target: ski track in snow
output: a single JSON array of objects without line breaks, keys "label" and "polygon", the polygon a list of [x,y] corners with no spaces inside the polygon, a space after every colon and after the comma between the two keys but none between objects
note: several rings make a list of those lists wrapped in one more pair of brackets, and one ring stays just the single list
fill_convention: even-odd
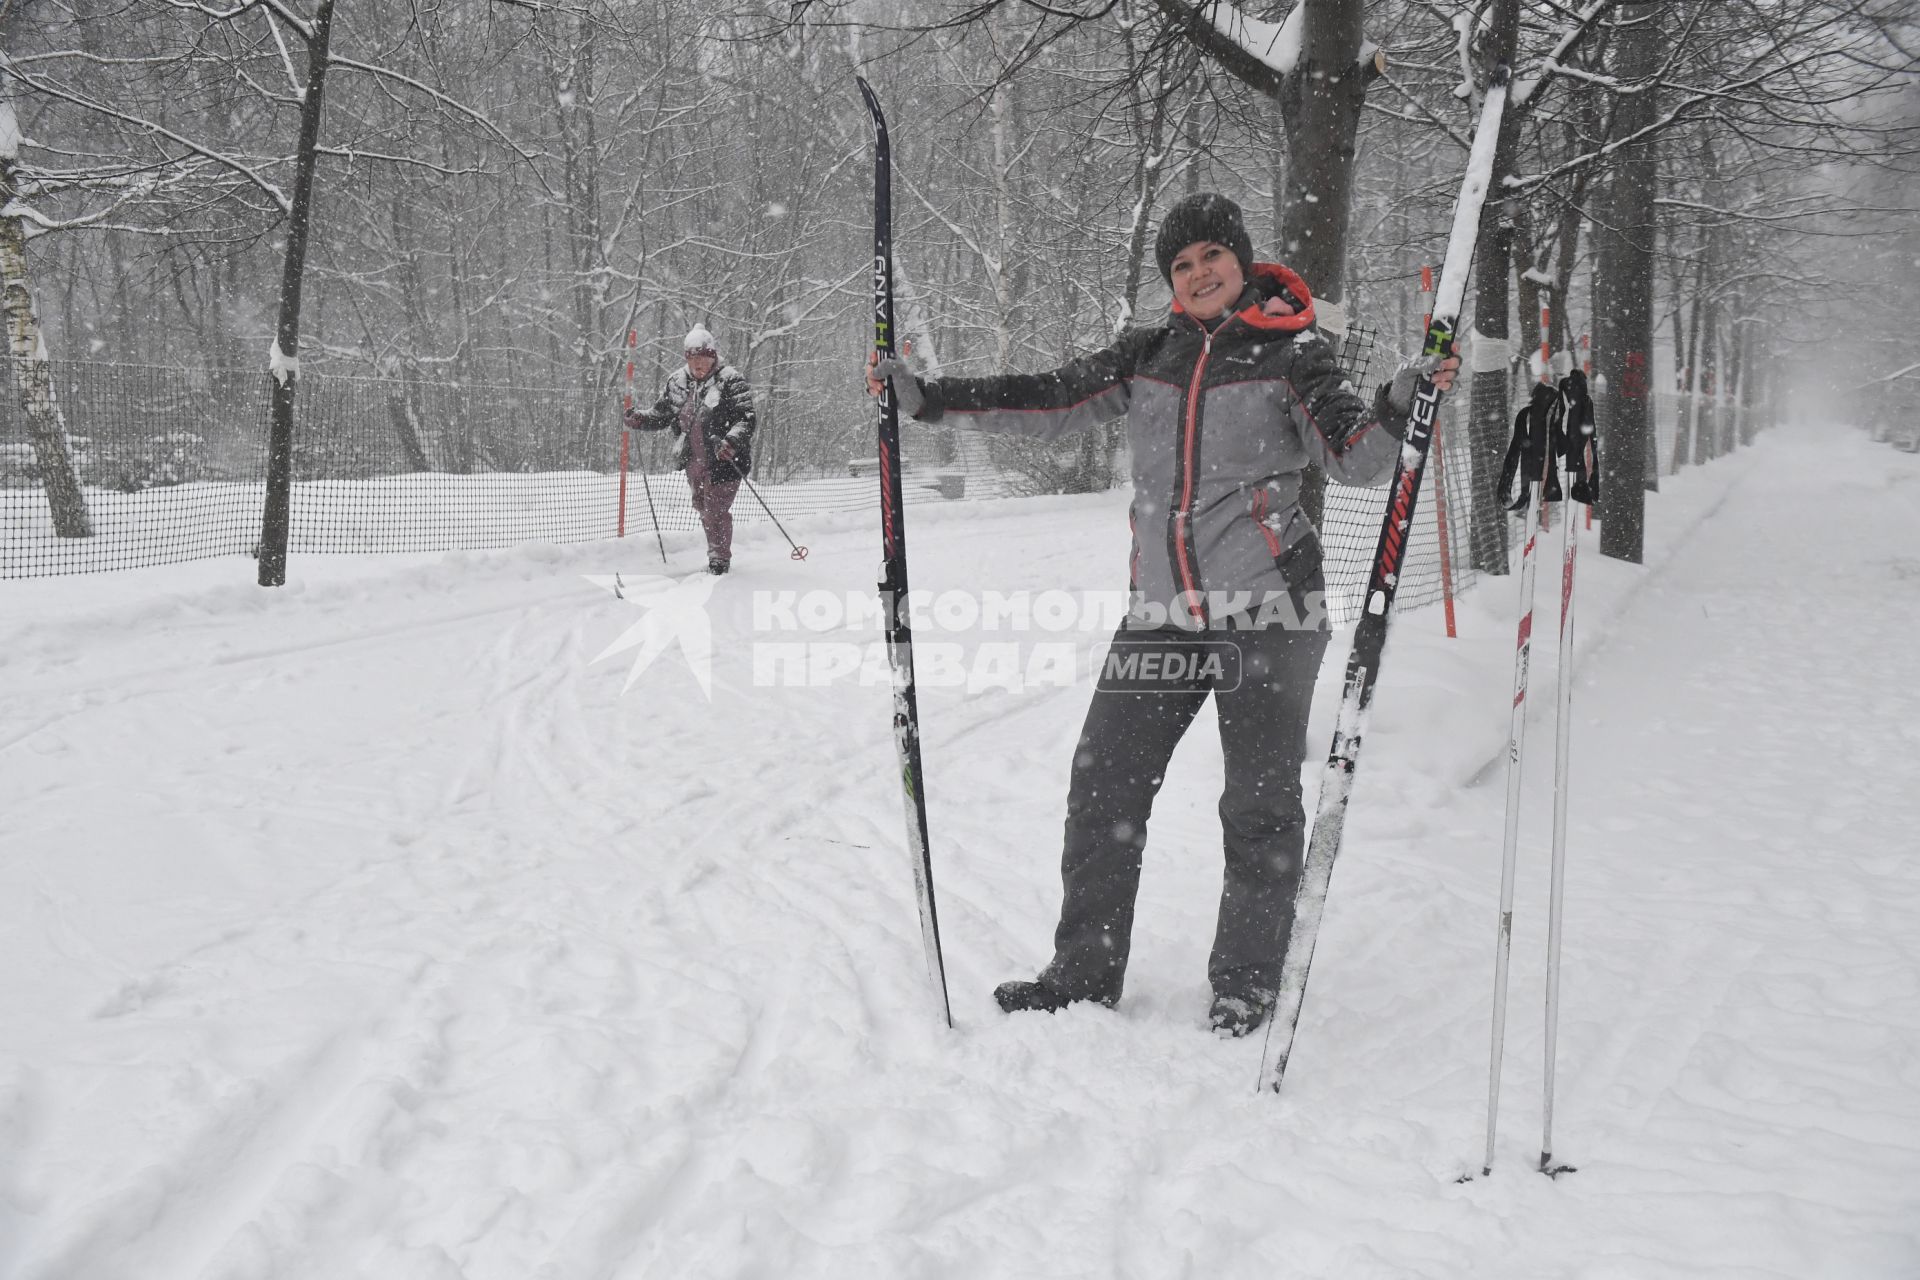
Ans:
[{"label": "ski track in snow", "polygon": [[[1454,1181],[1480,1164],[1503,787],[1461,785],[1505,734],[1512,584],[1487,580],[1461,604],[1462,640],[1442,640],[1433,609],[1397,622],[1285,1095],[1255,1096],[1259,1046],[1205,1033],[1205,961],[1218,889],[1218,736],[1205,711],[1175,759],[1154,817],[1127,996],[1118,1008],[1002,1018],[989,990],[1046,959],[1067,771],[1086,688],[921,692],[934,866],[957,1028],[940,1027],[927,992],[883,687],[752,688],[746,599],[756,588],[867,591],[877,551],[866,523],[823,521],[805,567],[754,528],[716,592],[713,702],[669,651],[621,697],[629,657],[590,660],[637,615],[578,575],[659,571],[650,544],[295,566],[296,587],[261,593],[230,563],[20,588],[0,625],[0,939],[10,976],[0,1008],[0,1274],[18,1280],[709,1277],[1886,1277],[1920,1276],[1920,873],[1912,862],[1920,694],[1888,674],[1920,625],[1920,462],[1846,435],[1802,431],[1672,481],[1651,501],[1650,568],[1617,565],[1584,546],[1555,1156],[1580,1172],[1539,1177],[1542,965],[1552,744],[1554,576],[1544,572],[1498,1166],[1491,1180]],[[1124,497],[919,507],[910,514],[917,588],[1109,590],[1124,570]],[[1331,649],[1311,739],[1317,753],[1346,644]]]}]

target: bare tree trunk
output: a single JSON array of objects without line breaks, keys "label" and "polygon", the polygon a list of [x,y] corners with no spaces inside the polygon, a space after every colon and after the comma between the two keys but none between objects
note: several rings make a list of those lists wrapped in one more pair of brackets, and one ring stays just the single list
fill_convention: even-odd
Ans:
[{"label": "bare tree trunk", "polygon": [[1469,548],[1475,569],[1486,574],[1503,575],[1509,571],[1505,516],[1494,491],[1494,478],[1499,475],[1507,448],[1512,345],[1509,326],[1511,249],[1513,226],[1503,201],[1489,200],[1483,213],[1477,253],[1474,318],[1469,355],[1472,370],[1468,428],[1472,481],[1472,503]]},{"label": "bare tree trunk", "polygon": [[[1510,343],[1509,314],[1514,217],[1508,201],[1488,198],[1481,212],[1476,260],[1474,319],[1469,357],[1472,369],[1468,448],[1472,462],[1469,549],[1473,566],[1482,573],[1501,576],[1508,572],[1506,518],[1495,493],[1495,478],[1499,475],[1508,442]],[[1517,40],[1519,19],[1518,0],[1497,0],[1491,11],[1490,53],[1497,59],[1512,62]],[[1521,124],[1520,112],[1504,113],[1497,138],[1494,179],[1512,170]]]},{"label": "bare tree trunk", "polygon": [[1700,387],[1699,366],[1703,317],[1703,299],[1706,271],[1706,253],[1703,245],[1700,263],[1695,275],[1694,293],[1689,307],[1690,317],[1687,327],[1687,341],[1681,377],[1682,402],[1677,411],[1676,437],[1671,466],[1676,473],[1691,461],[1691,442],[1697,429],[1697,409]]},{"label": "bare tree trunk", "polygon": [[424,445],[418,401],[417,385],[414,379],[415,370],[410,368],[398,386],[388,391],[386,397],[389,420],[397,443],[409,469],[417,473],[429,472],[433,469]]},{"label": "bare tree trunk", "polygon": [[58,403],[29,280],[24,219],[12,211],[17,189],[15,166],[20,136],[10,97],[0,90],[0,211],[0,271],[0,307],[4,308],[11,369],[31,438],[40,477],[57,537],[90,538],[94,531],[73,459],[63,414]]},{"label": "bare tree trunk", "polygon": [[1750,325],[1736,324],[1729,335],[1726,422],[1723,437],[1723,452],[1730,453],[1737,449],[1741,442],[1742,428],[1742,408],[1745,395],[1747,336]]},{"label": "bare tree trunk", "polygon": [[[1344,334],[1344,278],[1358,126],[1369,82],[1380,73],[1379,61],[1361,62],[1363,33],[1361,6],[1341,0],[1306,0],[1301,61],[1287,78],[1280,104],[1289,157],[1279,220],[1284,261],[1306,281],[1322,314],[1322,325],[1336,336]],[[1326,477],[1319,468],[1309,468],[1302,476],[1300,506],[1317,529],[1324,521]]]},{"label": "bare tree trunk", "polygon": [[[93,536],[90,515],[73,460],[63,413],[59,407],[29,284],[22,219],[16,216],[0,216],[0,287],[3,293],[11,368],[20,403],[26,417],[41,483],[46,495],[56,535],[67,539]],[[0,165],[0,201],[10,201],[12,188],[10,165]]]},{"label": "bare tree trunk", "polygon": [[558,92],[558,129],[562,150],[568,263],[571,271],[575,334],[571,382],[582,390],[582,415],[575,444],[576,456],[550,459],[562,467],[595,466],[594,447],[601,412],[608,398],[596,394],[601,376],[596,349],[604,345],[602,318],[606,277],[600,221],[598,156],[595,133],[596,85],[593,54],[596,33],[584,18],[561,51],[562,65],[555,70]]},{"label": "bare tree trunk", "polygon": [[1202,71],[1198,76],[1201,85],[1188,97],[1181,125],[1181,131],[1188,157],[1185,174],[1184,195],[1191,196],[1198,193],[1203,169],[1202,161],[1203,140],[1198,120],[1201,100],[1206,90],[1206,76]]},{"label": "bare tree trunk", "polygon": [[[1696,389],[1694,440],[1694,463],[1702,465],[1718,456],[1717,415],[1719,366],[1718,353],[1719,335],[1716,321],[1717,305],[1708,302],[1702,320],[1702,347],[1700,357],[1700,371]],[[1710,274],[1707,278],[1710,287],[1713,279]]]},{"label": "bare tree trunk", "polygon": [[[1015,147],[1011,134],[1010,86],[1003,80],[994,86],[988,100],[992,157],[994,216],[992,257],[986,263],[995,299],[994,337],[997,374],[1010,372],[1014,299],[1009,273],[1009,258],[1017,232],[1013,225],[1011,176]],[[1003,44],[1003,9],[989,18],[988,33],[997,52]]]},{"label": "bare tree trunk", "polygon": [[1013,304],[1008,276],[1008,259],[1015,234],[1012,224],[1011,196],[1009,171],[1012,151],[1009,138],[1007,91],[1003,85],[993,91],[990,102],[994,181],[995,245],[994,256],[988,265],[996,306],[995,338],[996,372],[1009,372],[1012,350],[1011,315]]},{"label": "bare tree trunk", "polygon": [[1558,310],[1556,299],[1541,286],[1533,270],[1537,266],[1538,252],[1532,221],[1532,209],[1524,202],[1518,202],[1514,210],[1512,252],[1517,308],[1518,348],[1514,354],[1528,374],[1522,381],[1529,382],[1536,380],[1531,374],[1531,363],[1546,335],[1541,324],[1541,312],[1544,306],[1550,314]]},{"label": "bare tree trunk", "polygon": [[[1136,83],[1144,83],[1145,74],[1153,75],[1154,92],[1144,101],[1136,98],[1131,107],[1135,162],[1133,183],[1136,199],[1128,224],[1127,269],[1123,285],[1122,310],[1116,332],[1136,322],[1154,206],[1166,174],[1169,151],[1166,140],[1167,114],[1176,88],[1163,67],[1148,73],[1133,63],[1134,51],[1129,45],[1129,66],[1140,71]],[[1105,447],[1109,476],[1124,475],[1129,464],[1125,454],[1129,446],[1124,420],[1117,420],[1107,425]]]},{"label": "bare tree trunk", "polygon": [[303,97],[295,179],[288,218],[279,315],[271,371],[271,414],[266,493],[258,558],[258,583],[263,586],[284,586],[289,535],[295,398],[298,369],[298,344],[301,296],[310,224],[324,85],[329,63],[330,24],[336,0],[320,0],[307,42],[308,78]]},{"label": "bare tree trunk", "polygon": [[1751,445],[1760,430],[1760,410],[1759,401],[1763,379],[1760,362],[1762,343],[1759,322],[1743,326],[1745,345],[1742,383],[1741,444]]},{"label": "bare tree trunk", "polygon": [[[1651,379],[1655,221],[1654,198],[1659,179],[1656,152],[1649,141],[1626,147],[1609,184],[1606,222],[1600,229],[1596,311],[1608,330],[1601,356],[1607,386],[1606,405],[1601,418],[1606,482],[1601,492],[1602,554],[1640,564],[1644,557],[1645,503],[1648,438],[1651,433]],[[1657,4],[1637,3],[1616,10],[1617,79],[1640,90],[1623,98],[1616,117],[1617,135],[1627,137],[1655,123],[1659,103],[1651,78],[1658,65],[1660,31]]]},{"label": "bare tree trunk", "polygon": [[1558,220],[1556,234],[1556,263],[1552,296],[1553,302],[1549,338],[1550,345],[1555,352],[1575,352],[1576,338],[1572,325],[1571,304],[1571,285],[1579,257],[1581,219],[1580,206],[1570,199],[1562,210]]}]

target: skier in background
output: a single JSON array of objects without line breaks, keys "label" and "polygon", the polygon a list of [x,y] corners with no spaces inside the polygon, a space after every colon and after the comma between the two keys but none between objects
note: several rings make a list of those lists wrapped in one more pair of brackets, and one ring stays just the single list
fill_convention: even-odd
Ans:
[{"label": "skier in background", "polygon": [[652,408],[642,413],[630,407],[624,411],[628,429],[646,431],[671,429],[677,438],[674,466],[686,472],[694,507],[700,518],[706,539],[709,574],[726,574],[730,566],[733,523],[730,511],[742,479],[750,472],[752,438],[756,424],[752,396],[747,380],[737,369],[719,362],[716,339],[704,325],[695,325],[683,342],[685,365],[670,375],[665,389]]},{"label": "skier in background", "polygon": [[[1003,1010],[1052,1012],[1079,1000],[1114,1005],[1122,994],[1148,817],[1174,748],[1210,693],[1216,700],[1226,774],[1220,808],[1226,869],[1209,969],[1212,1027],[1220,1036],[1243,1036],[1263,1023],[1275,1003],[1304,853],[1305,822],[1300,779],[1313,688],[1329,638],[1318,532],[1298,504],[1303,471],[1316,464],[1344,484],[1380,484],[1394,469],[1421,365],[1404,369],[1367,404],[1346,381],[1318,329],[1308,285],[1285,267],[1254,262],[1241,210],[1223,195],[1201,194],[1182,200],[1162,219],[1154,251],[1174,301],[1165,320],[1124,332],[1113,344],[1048,373],[920,381],[901,358],[869,359],[869,394],[890,379],[900,408],[919,421],[1050,439],[1125,414],[1133,459],[1131,610],[1113,643],[1160,656],[1158,667],[1198,673],[1168,682],[1129,679],[1110,660],[1097,683],[1073,759],[1062,862],[1063,895],[1052,958],[1035,979],[1004,982],[994,993]],[[1226,680],[1205,659],[1225,641],[1238,659]],[[1451,386],[1459,360],[1429,363],[1437,387]],[[1251,603],[1229,613],[1239,592]]]}]

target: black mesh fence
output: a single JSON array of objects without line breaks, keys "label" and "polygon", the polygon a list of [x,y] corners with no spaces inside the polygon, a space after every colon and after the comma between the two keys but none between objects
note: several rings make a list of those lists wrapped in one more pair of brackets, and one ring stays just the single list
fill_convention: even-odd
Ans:
[{"label": "black mesh fence", "polygon": [[414,552],[505,547],[524,542],[575,542],[613,535],[617,524],[618,409],[587,387],[531,387],[303,375],[298,385],[290,552]]},{"label": "black mesh fence", "polygon": [[[1470,449],[1449,446],[1449,420],[1465,420],[1464,400],[1456,400],[1450,410],[1445,400],[1416,509],[1411,541],[1400,580],[1396,607],[1405,609],[1439,600],[1445,591],[1461,592],[1478,577],[1465,542],[1466,510],[1474,491]],[[1386,488],[1357,488],[1329,483],[1322,529],[1330,616],[1338,623],[1355,619],[1363,600],[1385,511]],[[1413,353],[1386,350],[1376,328],[1356,322],[1342,340],[1339,362],[1348,379],[1370,401],[1379,383],[1388,380]]]},{"label": "black mesh fence", "polygon": [[[622,433],[617,400],[604,386],[544,387],[348,377],[307,371],[298,380],[290,550],[294,553],[420,552],[638,536],[695,532],[700,527],[665,433]],[[29,416],[13,389],[0,397],[0,579],[93,572],[253,553],[263,507],[269,382],[261,371],[157,368],[53,361],[54,415]],[[1108,433],[1096,432],[1045,446],[952,430],[912,429],[902,444],[908,502],[972,500],[1102,488],[1125,479],[1124,456]],[[877,508],[872,415],[863,401],[830,410],[766,415],[756,443],[755,488],[782,525],[813,515]],[[1384,507],[1384,491],[1330,486],[1324,525],[1331,611],[1349,618],[1362,594]],[[1442,590],[1440,526],[1471,492],[1467,450],[1445,448],[1445,434],[1423,498],[1399,601],[1408,608],[1437,598]],[[93,530],[90,537],[61,536],[43,476],[61,434]],[[1367,326],[1355,326],[1342,342],[1342,366],[1363,396],[1398,364]],[[744,493],[733,509],[737,524],[766,522],[761,504]],[[1449,547],[1455,590],[1471,576],[1463,550]]]},{"label": "black mesh fence", "polygon": [[[264,376],[251,372],[52,362],[52,410],[30,417],[17,394],[0,394],[0,577],[22,577],[116,569],[248,552],[257,537],[264,482],[266,401]],[[69,466],[78,480],[92,536],[60,536],[43,468]]]},{"label": "black mesh fence", "polygon": [[[576,542],[638,533],[695,531],[700,527],[665,433],[622,433],[617,399],[602,386],[544,387],[349,377],[309,371],[298,379],[290,547],[293,553],[407,552],[504,547],[527,542]],[[17,394],[0,394],[0,579],[104,571],[254,552],[264,498],[270,383],[261,371],[160,368],[52,361],[52,410],[30,416]],[[798,413],[765,423],[756,441],[755,488],[778,519],[878,506],[871,416],[857,401],[842,418]],[[950,430],[913,430],[902,448],[909,501],[1005,496],[1048,489],[1047,478],[1026,476],[998,462],[992,441]],[[79,485],[91,536],[61,536],[45,479],[48,467],[69,467]],[[737,523],[765,522],[767,511],[745,494],[733,511]]]}]

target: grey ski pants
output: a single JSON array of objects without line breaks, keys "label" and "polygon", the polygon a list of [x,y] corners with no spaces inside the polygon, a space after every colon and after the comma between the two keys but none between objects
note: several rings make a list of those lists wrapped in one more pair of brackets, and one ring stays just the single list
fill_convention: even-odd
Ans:
[{"label": "grey ski pants", "polygon": [[[1117,632],[1114,653],[1157,654],[1151,679],[1118,678],[1110,656],[1088,711],[1073,761],[1062,865],[1063,897],[1053,960],[1041,974],[1043,982],[1074,998],[1113,1002],[1123,988],[1149,814],[1176,745],[1209,695],[1215,696],[1226,772],[1219,810],[1224,838],[1225,871],[1208,977],[1217,996],[1276,991],[1292,921],[1293,896],[1302,865],[1306,823],[1299,780],[1314,682],[1329,641],[1325,631],[1276,629],[1197,633],[1168,630]],[[1204,658],[1222,642],[1238,647],[1238,682],[1206,673]]]}]

